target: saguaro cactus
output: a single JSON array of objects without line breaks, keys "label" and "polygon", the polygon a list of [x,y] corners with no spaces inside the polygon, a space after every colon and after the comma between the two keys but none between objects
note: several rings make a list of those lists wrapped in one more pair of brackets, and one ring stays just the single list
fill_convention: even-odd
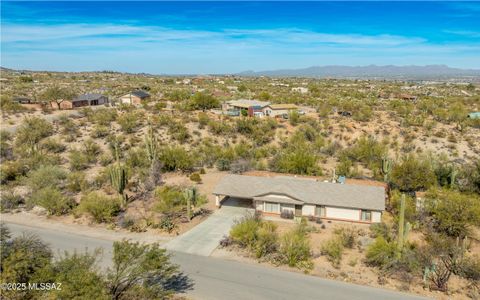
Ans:
[{"label": "saguaro cactus", "polygon": [[155,163],[154,162],[158,159],[158,146],[157,139],[155,135],[152,127],[150,126],[144,140],[149,161],[151,166]]},{"label": "saguaro cactus", "polygon": [[450,188],[454,188],[455,186],[456,177],[458,173],[458,170],[454,167],[456,166],[452,166],[450,174]]},{"label": "saguaro cactus", "polygon": [[405,222],[405,215],[406,201],[405,196],[406,195],[402,194],[400,207],[399,216],[398,226],[397,245],[397,258],[400,258],[402,255],[406,238],[408,235],[411,226],[409,222]]},{"label": "saguaro cactus", "polygon": [[184,192],[184,196],[186,200],[187,212],[187,217],[189,221],[191,220],[192,216],[192,207],[194,208],[196,204],[198,196],[197,189],[195,188],[189,188],[191,189],[186,189]]},{"label": "saguaro cactus", "polygon": [[384,157],[382,160],[382,173],[384,176],[384,181],[387,182],[388,182],[389,178],[393,163],[392,162],[388,157]]},{"label": "saguaro cactus", "polygon": [[127,203],[128,198],[126,194],[124,194],[124,191],[128,182],[126,171],[124,167],[117,162],[112,166],[109,169],[109,176],[110,182],[112,186],[120,196],[121,198],[122,203],[122,207],[125,207]]}]

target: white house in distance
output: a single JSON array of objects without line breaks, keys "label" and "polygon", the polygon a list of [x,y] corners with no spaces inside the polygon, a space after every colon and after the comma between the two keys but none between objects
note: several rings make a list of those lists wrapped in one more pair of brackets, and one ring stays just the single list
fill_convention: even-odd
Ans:
[{"label": "white house in distance", "polygon": [[385,209],[386,193],[385,188],[377,186],[331,183],[308,178],[299,178],[287,176],[267,177],[236,175],[227,175],[218,183],[213,192],[216,197],[216,204],[220,207],[222,200],[229,197],[238,199],[245,204],[250,205],[263,214],[268,215],[279,215],[286,210],[290,211],[296,216],[310,216],[322,219],[364,223],[374,223],[381,222],[382,213]]},{"label": "white house in distance", "polygon": [[304,94],[308,93],[309,89],[305,87],[294,87],[290,90],[293,92],[297,92],[303,94]]}]

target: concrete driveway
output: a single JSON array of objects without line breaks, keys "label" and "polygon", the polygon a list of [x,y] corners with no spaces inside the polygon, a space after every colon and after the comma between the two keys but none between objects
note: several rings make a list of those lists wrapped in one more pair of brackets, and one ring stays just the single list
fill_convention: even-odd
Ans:
[{"label": "concrete driveway", "polygon": [[254,212],[253,208],[246,208],[240,200],[229,198],[224,201],[221,208],[208,217],[209,218],[190,230],[170,241],[163,246],[169,250],[192,254],[204,256],[208,256],[216,249],[219,244],[219,242],[224,236],[229,234],[229,231],[235,220],[241,218],[249,212]]}]

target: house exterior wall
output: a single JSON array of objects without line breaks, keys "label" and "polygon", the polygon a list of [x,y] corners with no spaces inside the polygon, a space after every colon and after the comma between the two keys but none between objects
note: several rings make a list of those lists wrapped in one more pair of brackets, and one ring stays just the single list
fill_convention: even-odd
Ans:
[{"label": "house exterior wall", "polygon": [[121,99],[121,103],[126,104],[134,105],[138,105],[141,104],[141,99],[139,97],[132,95],[129,94],[129,95],[122,96],[120,99]]},{"label": "house exterior wall", "polygon": [[326,207],[326,218],[338,219],[345,220],[360,221],[360,210],[358,209],[341,208],[331,207]]},{"label": "house exterior wall", "polygon": [[372,212],[372,218],[371,222],[374,223],[379,223],[381,222],[381,218],[382,214],[381,212],[373,211]]},{"label": "house exterior wall", "polygon": [[311,216],[315,215],[315,207],[314,205],[310,205],[306,204],[302,206],[302,215],[305,216]]},{"label": "house exterior wall", "polygon": [[[382,212],[378,211],[371,211],[371,221],[361,221],[361,209],[349,208],[344,208],[325,206],[325,216],[321,218],[336,220],[347,221],[359,222],[364,223],[377,223],[381,222]],[[295,214],[295,205],[291,204],[279,204],[279,210],[275,212],[265,212],[265,201],[255,201],[254,206],[257,211],[264,213],[268,215],[276,215],[280,214],[283,210],[287,210],[291,211]],[[316,212],[316,205],[304,204],[302,207],[302,216],[315,216]],[[273,201],[268,203],[274,203]]]},{"label": "house exterior wall", "polygon": [[281,204],[281,208],[280,211],[286,210],[290,211],[294,213],[295,211],[295,205],[291,204]]},{"label": "house exterior wall", "polygon": [[262,110],[265,115],[273,117],[281,116],[285,114],[287,114],[292,110],[286,109],[273,109],[269,106],[267,106],[262,109]]}]

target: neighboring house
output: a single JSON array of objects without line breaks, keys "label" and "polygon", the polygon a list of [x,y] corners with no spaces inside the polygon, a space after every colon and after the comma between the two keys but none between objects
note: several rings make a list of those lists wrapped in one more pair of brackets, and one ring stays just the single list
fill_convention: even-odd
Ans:
[{"label": "neighboring house", "polygon": [[121,97],[120,96],[120,101],[122,104],[139,105],[143,102],[141,101],[147,100],[151,97],[150,94],[145,91],[141,90],[137,90],[132,92]]},{"label": "neighboring house", "polygon": [[264,107],[270,104],[269,102],[254,100],[241,99],[237,100],[231,100],[226,102],[222,105],[222,109],[226,114],[231,115],[240,115],[243,110],[250,116],[258,116],[260,112],[263,117],[263,111],[262,111]]},{"label": "neighboring house", "polygon": [[266,177],[235,175],[227,175],[218,183],[213,192],[216,197],[216,203],[219,207],[223,199],[230,197],[239,199],[243,204],[250,205],[263,214],[268,215],[279,215],[284,211],[290,211],[297,217],[301,216],[316,217],[322,219],[367,223],[374,223],[381,222],[381,216],[385,209],[386,193],[384,187],[349,184],[342,184],[318,181],[314,179],[299,178],[283,176],[273,177]]},{"label": "neighboring house", "polygon": [[472,112],[468,114],[468,118],[473,119],[480,119],[480,112]]},{"label": "neighboring house", "polygon": [[[101,105],[108,103],[108,97],[101,94],[93,93],[86,93],[88,94],[83,94],[76,97],[71,100],[65,100],[60,103],[60,109],[72,109],[80,107]],[[56,102],[52,102],[52,107],[56,106]]]},{"label": "neighboring house", "polygon": [[298,106],[294,104],[270,104],[265,106],[262,110],[265,115],[268,116],[274,117],[287,115],[291,112],[294,111],[298,111]]}]

